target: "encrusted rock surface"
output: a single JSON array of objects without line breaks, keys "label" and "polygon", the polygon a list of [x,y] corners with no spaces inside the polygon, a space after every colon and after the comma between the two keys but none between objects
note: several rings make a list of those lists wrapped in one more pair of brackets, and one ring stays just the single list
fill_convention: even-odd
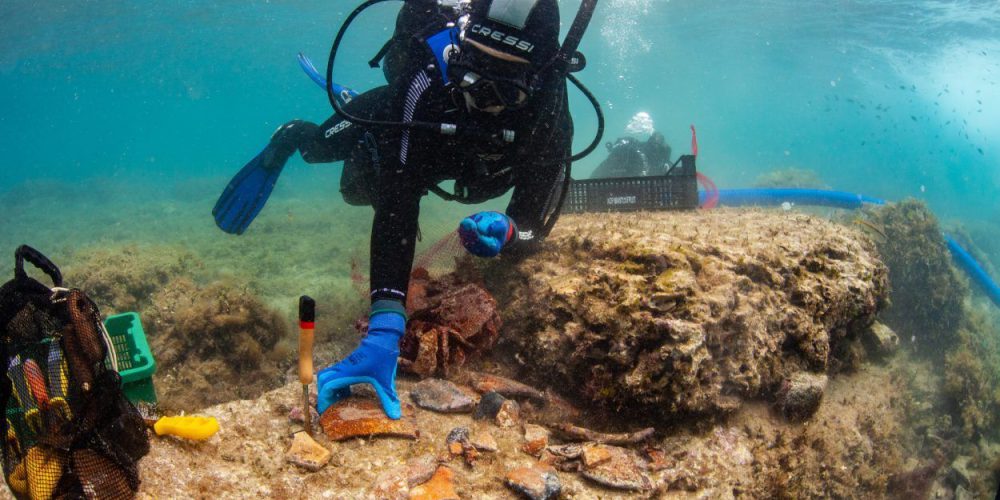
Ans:
[{"label": "encrusted rock surface", "polygon": [[575,396],[611,407],[664,415],[733,412],[745,397],[771,397],[791,372],[834,372],[845,365],[856,366],[860,334],[872,324],[887,295],[887,272],[869,239],[857,230],[806,214],[773,211],[724,209],[708,212],[578,215],[562,217],[542,251],[515,264],[502,262],[486,274],[503,312],[504,326],[500,341],[508,354],[524,362],[526,373],[555,387],[571,388]]},{"label": "encrusted rock surface", "polygon": [[[611,490],[583,476],[583,444],[551,443],[542,453],[551,459],[565,499],[648,498],[664,491],[668,498],[780,497],[809,498],[849,497],[886,498],[889,474],[905,469],[901,456],[905,453],[899,429],[905,407],[897,402],[909,371],[868,365],[857,372],[832,378],[815,417],[793,425],[761,403],[746,403],[731,417],[699,432],[679,430],[628,448],[636,465],[640,456],[648,461],[647,476],[654,490]],[[413,489],[428,481],[448,452],[447,435],[456,427],[469,426],[474,444],[480,431],[491,434],[496,452],[482,455],[473,467],[451,458],[452,483],[460,498],[512,498],[513,492],[506,484],[507,473],[519,467],[534,467],[540,461],[520,450],[525,440],[521,427],[505,429],[488,420],[474,420],[470,415],[446,414],[415,408],[413,418],[421,433],[418,439],[384,438],[331,441],[322,433],[315,434],[318,442],[332,452],[331,462],[319,472],[307,472],[285,461],[284,453],[299,427],[287,419],[288,407],[301,399],[301,385],[296,380],[255,400],[235,401],[201,411],[218,419],[222,430],[207,442],[191,443],[169,438],[152,438],[152,452],[139,463],[142,483],[139,498],[310,498],[321,499],[360,498],[408,498]],[[608,475],[595,455],[591,477],[622,482],[627,476]],[[415,382],[401,377],[398,388],[401,393],[412,389]]]}]

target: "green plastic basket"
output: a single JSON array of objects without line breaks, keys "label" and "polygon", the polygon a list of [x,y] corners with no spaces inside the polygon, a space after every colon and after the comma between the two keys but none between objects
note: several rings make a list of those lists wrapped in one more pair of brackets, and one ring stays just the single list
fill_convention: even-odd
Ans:
[{"label": "green plastic basket", "polygon": [[146,339],[138,313],[128,312],[107,317],[104,323],[112,341],[118,365],[118,370],[121,377],[125,396],[134,403],[144,402],[154,404],[157,400],[152,377],[156,369],[156,363]]}]

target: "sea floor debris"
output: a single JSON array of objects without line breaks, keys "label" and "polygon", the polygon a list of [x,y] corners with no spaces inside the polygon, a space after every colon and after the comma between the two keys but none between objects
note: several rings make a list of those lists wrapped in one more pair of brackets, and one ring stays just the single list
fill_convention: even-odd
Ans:
[{"label": "sea floor debris", "polygon": [[[884,497],[891,472],[904,469],[903,406],[896,402],[900,387],[896,367],[874,366],[832,379],[813,419],[794,424],[763,403],[746,403],[726,420],[703,427],[701,431],[686,430],[653,436],[633,444],[611,445],[592,441],[566,442],[554,431],[537,457],[532,453],[550,427],[532,421],[504,428],[494,420],[475,420],[471,414],[446,414],[413,406],[411,417],[420,438],[372,438],[366,434],[338,442],[318,434],[317,441],[332,451],[331,463],[318,472],[307,472],[284,461],[284,450],[300,426],[287,420],[288,407],[299,400],[301,388],[295,381],[254,401],[235,401],[204,410],[222,422],[220,435],[200,445],[157,439],[149,456],[141,462],[144,497],[215,495],[236,498],[298,494],[352,498],[403,498],[430,479],[441,463],[448,467],[453,477],[446,478],[460,498],[506,498],[521,488],[544,492],[553,490],[555,477],[563,494],[571,498],[645,498],[656,491],[691,497],[719,496],[735,489],[752,497],[766,497],[783,491],[803,497],[869,494]],[[419,382],[405,378],[398,382],[401,395],[412,391]],[[365,402],[365,412],[375,412],[377,401],[357,398],[353,405]],[[514,477],[527,477],[520,486],[512,486],[511,472],[526,467]],[[476,450],[475,460],[468,460],[468,448]],[[979,470],[968,474],[979,480]]]}]

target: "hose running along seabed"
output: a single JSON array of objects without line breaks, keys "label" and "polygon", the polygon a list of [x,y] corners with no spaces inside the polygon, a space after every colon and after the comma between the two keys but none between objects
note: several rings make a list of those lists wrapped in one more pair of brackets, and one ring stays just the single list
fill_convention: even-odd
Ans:
[{"label": "hose running along seabed", "polygon": [[[885,205],[885,200],[847,192],[813,189],[791,188],[749,188],[747,189],[721,189],[711,193],[702,190],[699,194],[700,204],[705,205],[706,200],[713,200],[711,205],[742,206],[754,205],[761,206],[781,206],[786,203],[847,209],[857,209],[866,204]],[[967,273],[970,279],[979,285],[996,306],[1000,308],[1000,287],[977,261],[950,235],[942,234],[956,265]]]}]

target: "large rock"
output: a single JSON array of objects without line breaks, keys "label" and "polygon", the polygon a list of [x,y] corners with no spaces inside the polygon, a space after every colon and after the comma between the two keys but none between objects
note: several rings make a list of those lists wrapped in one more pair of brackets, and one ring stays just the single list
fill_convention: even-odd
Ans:
[{"label": "large rock", "polygon": [[728,412],[738,408],[743,397],[772,397],[789,374],[801,371],[823,372],[856,363],[860,334],[873,322],[887,295],[887,268],[878,260],[872,242],[856,229],[808,215],[773,211],[723,209],[709,212],[580,215],[562,217],[542,251],[514,264],[503,262],[486,274],[505,316],[501,341],[508,354],[524,361],[531,376],[555,387],[572,388],[578,396],[613,407],[664,414]]}]

